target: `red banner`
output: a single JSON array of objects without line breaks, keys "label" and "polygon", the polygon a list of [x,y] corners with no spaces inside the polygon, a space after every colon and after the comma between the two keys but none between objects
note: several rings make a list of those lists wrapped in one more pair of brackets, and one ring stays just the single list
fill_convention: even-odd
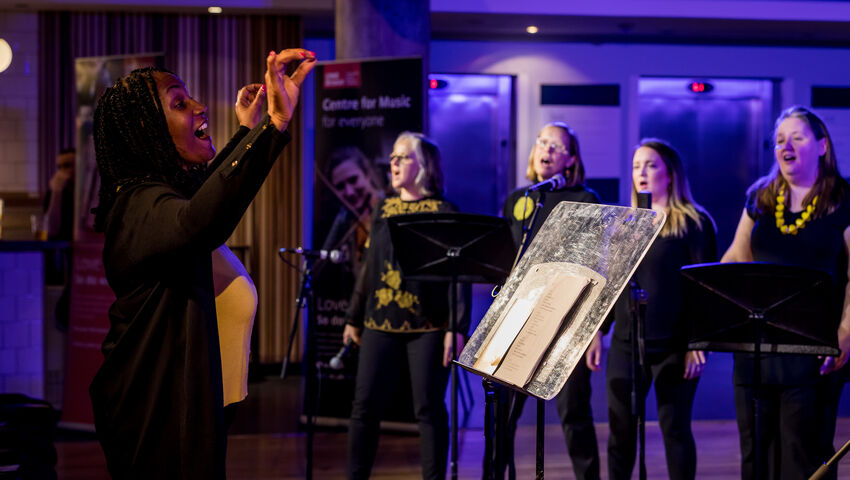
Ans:
[{"label": "red banner", "polygon": [[93,417],[88,388],[103,359],[100,348],[109,328],[108,309],[115,300],[115,296],[107,283],[102,262],[103,242],[78,242],[73,245],[74,258],[71,279],[70,321],[68,333],[67,354],[67,366],[65,378],[62,418],[63,423],[81,425],[93,425]]}]

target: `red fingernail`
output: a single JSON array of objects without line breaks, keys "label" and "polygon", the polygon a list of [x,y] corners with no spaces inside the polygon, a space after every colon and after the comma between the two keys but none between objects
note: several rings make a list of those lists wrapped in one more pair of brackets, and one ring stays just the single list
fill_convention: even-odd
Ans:
[{"label": "red fingernail", "polygon": [[275,51],[273,50],[272,49],[269,53],[270,57],[272,55],[275,55]]},{"label": "red fingernail", "polygon": [[306,57],[305,53],[303,52],[299,52],[300,56],[302,57]]},{"label": "red fingernail", "polygon": [[266,89],[266,87],[264,83],[262,86],[261,84],[260,91],[265,91]]},{"label": "red fingernail", "polygon": [[315,59],[316,55],[315,52],[311,51],[309,52]]}]

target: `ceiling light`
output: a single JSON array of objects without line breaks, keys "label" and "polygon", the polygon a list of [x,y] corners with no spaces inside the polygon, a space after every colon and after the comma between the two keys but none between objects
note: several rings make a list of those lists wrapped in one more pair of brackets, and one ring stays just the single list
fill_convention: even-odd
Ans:
[{"label": "ceiling light", "polygon": [[212,6],[208,8],[208,13],[213,14],[218,14],[222,13],[222,8],[217,6]]},{"label": "ceiling light", "polygon": [[12,59],[12,50],[8,42],[4,39],[0,38],[0,72],[4,71],[10,66]]},{"label": "ceiling light", "polygon": [[538,27],[533,25],[531,25],[526,28],[527,33],[531,34],[535,34],[538,33]]}]

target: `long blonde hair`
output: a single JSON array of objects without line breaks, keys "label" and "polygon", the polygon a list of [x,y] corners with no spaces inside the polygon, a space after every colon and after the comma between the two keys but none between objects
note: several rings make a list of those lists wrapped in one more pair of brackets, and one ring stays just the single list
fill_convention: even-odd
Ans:
[{"label": "long blonde hair", "polygon": [[[714,221],[705,209],[696,203],[693,199],[680,155],[668,142],[657,138],[646,138],[641,140],[635,150],[644,147],[650,148],[660,156],[666,167],[670,181],[668,188],[668,199],[666,209],[667,219],[660,233],[663,237],[672,236],[680,238],[688,232],[687,219],[691,218],[700,230],[704,229],[702,214],[710,221],[714,229]],[[637,191],[633,181],[631,206],[637,206]]]}]

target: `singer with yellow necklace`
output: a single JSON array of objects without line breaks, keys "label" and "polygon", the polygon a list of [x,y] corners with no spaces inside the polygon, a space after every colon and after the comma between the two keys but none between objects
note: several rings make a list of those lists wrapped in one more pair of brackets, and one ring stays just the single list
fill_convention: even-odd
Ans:
[{"label": "singer with yellow necklace", "polygon": [[[768,175],[757,180],[749,190],[747,201],[732,243],[721,262],[766,262],[806,267],[826,271],[833,276],[835,288],[834,318],[813,318],[812,321],[840,322],[836,333],[841,356],[822,358],[800,355],[765,355],[761,367],[763,425],[770,426],[761,433],[761,445],[776,445],[775,464],[769,466],[764,458],[760,461],[759,471],[772,473],[774,478],[807,478],[834,452],[833,441],[838,400],[844,381],[844,367],[850,348],[850,310],[847,279],[850,242],[850,188],[839,173],[832,141],[826,126],[818,116],[803,107],[795,106],[782,111],[775,124],[775,163]],[[754,450],[755,422],[752,404],[753,388],[752,356],[736,353],[734,368],[735,397],[741,446],[742,478],[752,478],[756,460]]]}]

